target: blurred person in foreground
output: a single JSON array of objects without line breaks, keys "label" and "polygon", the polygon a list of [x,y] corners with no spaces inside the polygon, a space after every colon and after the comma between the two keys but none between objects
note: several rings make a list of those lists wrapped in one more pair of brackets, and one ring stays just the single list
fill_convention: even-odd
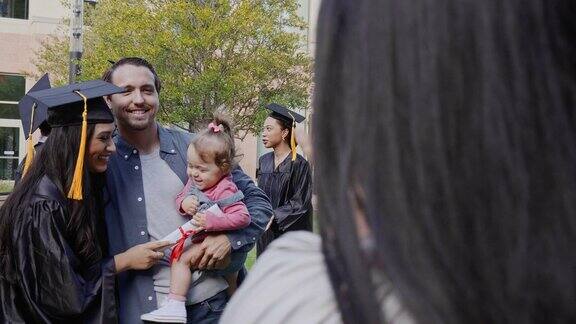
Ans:
[{"label": "blurred person in foreground", "polygon": [[315,179],[322,239],[305,232],[289,233],[271,244],[255,265],[246,282],[235,295],[222,318],[222,324],[243,317],[243,323],[281,322],[286,323],[567,323],[576,321],[576,261],[573,250],[576,245],[576,61],[576,2],[567,0],[483,1],[416,0],[332,1],[323,1],[319,19],[315,94],[314,143]]}]

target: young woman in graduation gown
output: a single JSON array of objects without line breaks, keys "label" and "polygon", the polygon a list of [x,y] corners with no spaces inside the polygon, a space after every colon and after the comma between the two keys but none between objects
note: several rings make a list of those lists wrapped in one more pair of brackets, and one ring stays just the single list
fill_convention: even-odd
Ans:
[{"label": "young woman in graduation gown", "polygon": [[[279,105],[272,104],[266,107],[272,111],[265,121],[263,132],[263,143],[266,148],[272,148],[273,152],[266,153],[260,158],[257,174],[258,185],[268,196],[274,209],[274,217],[269,227],[257,243],[257,254],[260,255],[265,249],[268,244],[286,232],[301,230],[312,231],[312,185],[310,165],[300,154],[296,154],[295,147],[291,147],[292,136],[293,124],[305,118]],[[295,121],[295,117],[300,119]]]},{"label": "young woman in graduation gown", "polygon": [[[82,101],[78,110],[67,107],[48,111],[48,120],[53,129],[43,148],[32,162],[21,182],[17,185],[0,210],[0,323],[116,323],[115,274],[130,269],[144,269],[152,266],[163,253],[154,250],[161,248],[162,242],[152,242],[136,246],[114,257],[106,256],[106,235],[103,225],[103,173],[106,169],[108,157],[116,150],[111,136],[114,130],[113,118],[107,107],[99,106],[104,101],[89,101],[84,144],[82,146]],[[75,181],[81,180],[75,197],[68,198]],[[84,161],[77,160],[81,145],[85,151]],[[77,173],[74,167],[80,162]]]}]

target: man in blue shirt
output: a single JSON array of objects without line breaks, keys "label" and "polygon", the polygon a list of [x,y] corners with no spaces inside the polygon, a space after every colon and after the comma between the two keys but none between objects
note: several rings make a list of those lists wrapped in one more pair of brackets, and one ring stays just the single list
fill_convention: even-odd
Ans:
[{"label": "man in blue shirt", "polygon": [[[174,199],[187,180],[186,168],[187,164],[186,151],[192,135],[163,127],[156,122],[155,117],[159,109],[159,95],[161,83],[152,65],[142,58],[123,58],[110,67],[102,79],[128,90],[124,93],[108,96],[106,99],[116,118],[118,134],[115,138],[117,152],[109,158],[107,177],[107,189],[109,201],[106,210],[106,220],[108,231],[110,253],[115,254],[141,243],[160,239],[186,221],[176,210]],[[222,234],[210,235],[201,243],[190,246],[197,252],[191,263],[192,268],[201,270],[222,269],[232,264],[226,271],[236,271],[262,233],[272,214],[272,210],[268,198],[240,168],[232,172],[234,181],[245,197],[244,201],[253,220],[247,228]],[[169,264],[162,259],[152,269],[141,271],[128,271],[118,276],[119,310],[120,323],[140,323],[140,316],[153,310],[164,300],[169,292]],[[227,285],[223,277],[214,271],[194,272],[192,287],[187,297],[188,323],[217,323],[227,299],[226,291]]]}]

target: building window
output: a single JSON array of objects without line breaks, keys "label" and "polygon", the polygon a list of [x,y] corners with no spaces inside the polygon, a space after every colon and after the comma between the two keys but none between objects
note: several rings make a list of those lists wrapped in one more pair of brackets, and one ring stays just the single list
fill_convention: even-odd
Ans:
[{"label": "building window", "polygon": [[25,93],[25,79],[23,76],[6,74],[0,74],[0,101],[5,102],[7,101],[17,103]]},{"label": "building window", "polygon": [[0,119],[12,119],[19,120],[18,101],[25,95],[25,85],[26,81],[24,76],[5,74],[0,74]]},{"label": "building window", "polygon": [[24,95],[26,90],[25,85],[26,81],[24,76],[5,74],[0,74],[0,193],[6,193],[11,191],[14,184],[14,178],[16,169],[19,163],[20,148],[22,145],[21,130],[19,118],[18,102]]},{"label": "building window", "polygon": [[19,119],[19,113],[18,106],[14,104],[8,103],[4,103],[0,102],[0,119]]},{"label": "building window", "polygon": [[28,14],[29,0],[0,0],[0,17],[22,19],[28,19]]}]

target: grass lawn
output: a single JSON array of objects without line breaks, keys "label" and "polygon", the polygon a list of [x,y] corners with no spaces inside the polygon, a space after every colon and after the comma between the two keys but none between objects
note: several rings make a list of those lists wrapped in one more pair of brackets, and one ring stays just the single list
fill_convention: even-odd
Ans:
[{"label": "grass lawn", "polygon": [[245,262],[245,267],[249,270],[251,269],[256,259],[256,248],[254,247],[248,254],[247,258]]},{"label": "grass lawn", "polygon": [[12,190],[14,186],[14,181],[12,180],[0,180],[0,193],[10,193]]}]

